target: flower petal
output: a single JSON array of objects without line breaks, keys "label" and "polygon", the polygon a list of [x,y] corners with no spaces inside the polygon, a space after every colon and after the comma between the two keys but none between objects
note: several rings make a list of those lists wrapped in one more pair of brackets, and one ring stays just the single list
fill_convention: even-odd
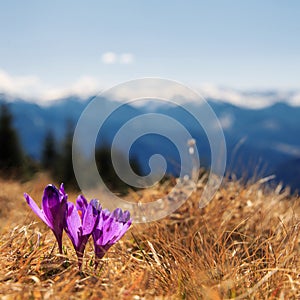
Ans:
[{"label": "flower petal", "polygon": [[[122,222],[125,223],[129,221],[130,219],[130,212],[128,211],[124,211],[123,216]],[[131,225],[131,222],[130,223]]]},{"label": "flower petal", "polygon": [[80,235],[81,227],[82,226],[80,217],[76,208],[74,204],[68,201],[67,206],[67,210],[66,219],[65,230],[67,234],[71,240],[75,249],[77,250],[80,244],[80,240],[79,235]]},{"label": "flower petal", "polygon": [[121,212],[123,211],[119,208],[118,208],[114,210],[112,214],[116,219],[116,220],[120,222],[125,223],[130,219],[130,215],[129,211],[127,211]]},{"label": "flower petal", "polygon": [[110,217],[105,223],[104,221],[103,232],[102,245],[110,244],[110,241],[117,235],[120,230],[120,228],[119,228],[121,224],[117,223],[113,217]]},{"label": "flower petal", "polygon": [[100,203],[99,200],[95,199],[92,199],[90,202],[93,207],[100,212],[101,212],[102,208]]},{"label": "flower petal", "polygon": [[42,205],[43,211],[47,219],[54,229],[57,218],[58,213],[59,215],[60,205],[60,201],[59,192],[55,186],[53,185],[48,185],[45,189],[42,201]]},{"label": "flower petal", "polygon": [[130,221],[124,224],[119,230],[118,235],[114,237],[111,241],[111,242],[115,243],[121,239],[127,231],[128,229],[131,225],[131,219]]},{"label": "flower petal", "polygon": [[109,210],[107,209],[103,209],[102,212],[102,218],[104,221],[108,219],[109,218],[111,214]]},{"label": "flower petal", "polygon": [[[130,226],[132,222],[130,218],[130,213],[127,211],[122,212],[121,208],[117,208],[111,213],[106,209],[101,211],[100,216],[95,229],[94,229],[92,234],[94,242],[95,255],[97,259],[101,259],[112,245],[116,243],[126,232]],[[96,260],[95,265],[95,269],[98,264]]]},{"label": "flower petal", "polygon": [[88,203],[86,199],[83,195],[79,195],[77,198],[76,203],[76,209],[80,212],[80,216],[83,218],[84,215],[88,205]]},{"label": "flower petal", "polygon": [[26,193],[24,193],[24,196],[28,204],[35,214],[48,226],[52,229],[53,229],[53,225],[48,221],[44,213],[38,206],[32,198]]},{"label": "flower petal", "polygon": [[68,196],[65,192],[64,186],[63,183],[60,185],[59,192],[60,198],[60,202],[67,201]]},{"label": "flower petal", "polygon": [[95,227],[95,225],[100,213],[93,205],[94,204],[89,203],[87,208],[83,217],[82,228],[82,234],[85,235],[91,234]]},{"label": "flower petal", "polygon": [[112,216],[116,218],[118,220],[122,218],[122,212],[121,208],[117,208],[112,212]]},{"label": "flower petal", "polygon": [[64,187],[64,185],[65,184],[61,183],[59,191],[60,191],[62,195],[66,195]]}]

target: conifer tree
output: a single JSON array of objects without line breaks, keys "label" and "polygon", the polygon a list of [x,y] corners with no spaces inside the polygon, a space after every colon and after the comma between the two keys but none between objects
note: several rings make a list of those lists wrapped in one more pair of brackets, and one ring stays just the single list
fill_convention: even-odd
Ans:
[{"label": "conifer tree", "polygon": [[18,135],[12,124],[13,120],[12,114],[10,112],[7,104],[2,104],[0,108],[0,169],[2,174],[10,176],[15,175],[22,176],[24,171],[24,157],[22,149],[20,144]]},{"label": "conifer tree", "polygon": [[76,179],[73,168],[72,153],[72,145],[73,141],[74,127],[73,123],[69,120],[67,123],[66,129],[66,133],[62,144],[62,148],[60,156],[59,176],[60,181],[65,183],[68,186],[75,189],[78,189],[78,187]]},{"label": "conifer tree", "polygon": [[53,175],[55,176],[55,174],[58,170],[57,171],[58,163],[58,154],[56,146],[57,145],[53,132],[49,130],[46,135],[44,141],[42,152],[42,167]]},{"label": "conifer tree", "polygon": [[[99,173],[102,179],[108,188],[112,191],[121,194],[127,194],[129,188],[136,189],[130,186],[126,183],[118,176],[116,172],[112,161],[111,150],[110,146],[102,146],[98,148],[97,147],[95,155],[97,165]],[[142,175],[141,168],[136,158],[130,158],[129,163],[133,171],[138,175]],[[125,163],[126,158],[122,152],[114,150],[114,154],[119,164],[124,166],[123,170],[127,171]]]}]

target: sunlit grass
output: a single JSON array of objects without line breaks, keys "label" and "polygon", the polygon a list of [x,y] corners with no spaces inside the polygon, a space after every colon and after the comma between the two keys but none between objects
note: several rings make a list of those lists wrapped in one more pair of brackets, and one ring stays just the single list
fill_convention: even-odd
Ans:
[{"label": "sunlit grass", "polygon": [[[163,220],[149,224],[139,225],[134,224],[120,241],[109,250],[96,272],[93,267],[94,259],[92,240],[88,243],[84,257],[82,272],[78,272],[76,256],[69,240],[64,234],[63,245],[63,255],[59,255],[55,239],[51,231],[34,214],[27,205],[23,197],[23,192],[30,193],[34,199],[41,199],[44,188],[50,182],[46,175],[40,175],[30,182],[22,183],[0,180],[0,216],[1,226],[0,249],[0,291],[1,299],[231,299],[299,299],[300,295],[299,217],[300,206],[298,197],[291,197],[285,192],[264,190],[258,182],[243,187],[239,182],[226,182],[211,202],[203,209],[197,208],[202,188],[201,184],[198,189],[179,210]],[[169,189],[168,183],[144,192],[133,192],[128,196],[137,201],[151,201],[167,193]],[[75,200],[76,194],[68,191],[69,199]]]}]

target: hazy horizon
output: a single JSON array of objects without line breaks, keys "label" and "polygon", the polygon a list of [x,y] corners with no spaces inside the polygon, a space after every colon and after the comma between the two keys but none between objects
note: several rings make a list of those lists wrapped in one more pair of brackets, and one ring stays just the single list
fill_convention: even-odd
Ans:
[{"label": "hazy horizon", "polygon": [[[128,80],[146,77],[159,77],[178,81],[201,92],[212,93],[220,93],[238,101],[238,96],[232,94],[242,92],[272,90],[299,93],[292,102],[299,103],[300,53],[300,20],[298,16],[300,3],[296,1],[285,3],[278,1],[257,1],[232,3],[217,1],[192,1],[186,4],[180,1],[150,2],[133,1],[126,3],[119,1],[88,1],[77,3],[70,1],[46,1],[42,3],[32,0],[23,2],[12,1],[0,3],[0,92],[28,98],[42,99],[56,99],[72,94],[87,96]],[[257,106],[256,99],[252,106]]]}]

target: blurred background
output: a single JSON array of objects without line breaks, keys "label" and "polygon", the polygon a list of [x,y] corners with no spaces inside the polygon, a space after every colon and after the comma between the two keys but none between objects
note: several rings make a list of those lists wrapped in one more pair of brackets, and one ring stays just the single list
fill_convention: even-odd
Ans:
[{"label": "blurred background", "polygon": [[[300,5],[299,1],[176,1],[84,1],[30,1],[23,2],[13,0],[0,3],[0,174],[6,178],[16,177],[25,180],[41,169],[45,170],[58,180],[62,180],[72,186],[77,186],[72,169],[72,137],[77,120],[88,103],[100,92],[122,82],[143,77],[161,77],[178,81],[194,89],[208,101],[218,117],[224,131],[227,147],[227,173],[246,180],[268,176],[270,184],[290,186],[293,193],[300,188],[300,22],[299,14]],[[208,168],[210,163],[210,149],[204,134],[181,108],[161,106],[154,99],[137,106],[127,105],[104,126],[96,153],[99,166],[112,189],[120,193],[125,192],[127,187],[114,174],[110,158],[110,147],[113,135],[129,118],[149,112],[159,112],[172,116],[186,126],[196,139],[202,166]],[[148,135],[133,145],[130,161],[136,173],[143,175],[149,173],[148,158],[158,151],[168,160],[168,174],[177,176],[180,163],[177,151],[167,140],[160,136]],[[114,98],[101,98],[104,106],[131,98],[130,90],[125,90]],[[181,100],[189,105],[191,112],[200,109],[200,104],[187,98]],[[176,96],[176,90],[169,90],[166,97]],[[123,160],[122,146],[117,155]]]}]

